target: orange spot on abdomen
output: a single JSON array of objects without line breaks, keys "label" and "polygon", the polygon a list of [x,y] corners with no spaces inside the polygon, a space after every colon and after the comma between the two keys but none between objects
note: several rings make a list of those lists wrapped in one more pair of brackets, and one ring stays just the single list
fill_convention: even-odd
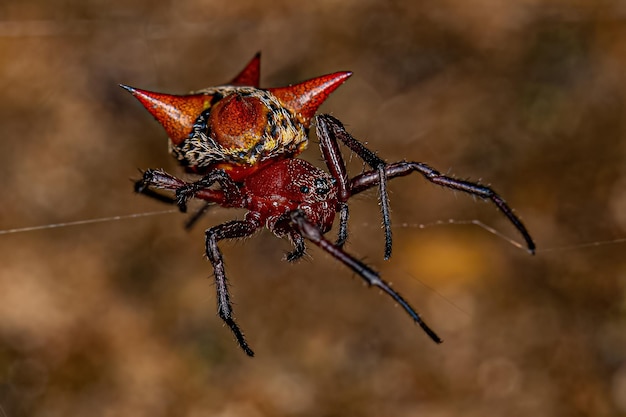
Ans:
[{"label": "orange spot on abdomen", "polygon": [[255,145],[263,135],[266,126],[268,122],[267,115],[268,108],[256,97],[250,96],[242,96],[238,94],[233,94],[222,99],[212,108],[209,119],[209,125],[213,139],[226,149],[240,149],[245,152]]}]

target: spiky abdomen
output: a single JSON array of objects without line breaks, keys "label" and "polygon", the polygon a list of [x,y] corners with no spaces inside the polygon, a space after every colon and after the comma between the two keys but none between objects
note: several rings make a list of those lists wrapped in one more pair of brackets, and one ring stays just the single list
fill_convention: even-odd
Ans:
[{"label": "spiky abdomen", "polygon": [[201,172],[216,165],[231,165],[235,168],[258,165],[264,161],[279,157],[296,155],[307,147],[307,132],[305,128],[289,110],[284,107],[274,95],[267,91],[251,87],[223,86],[196,92],[212,96],[211,104],[197,119],[189,136],[181,142],[177,144],[170,140],[169,145],[170,153],[178,159],[182,164],[195,171]]}]

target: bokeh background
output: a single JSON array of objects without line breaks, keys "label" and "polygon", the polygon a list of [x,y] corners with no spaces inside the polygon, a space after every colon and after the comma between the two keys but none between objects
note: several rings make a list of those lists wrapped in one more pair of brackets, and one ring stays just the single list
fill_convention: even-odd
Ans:
[{"label": "bokeh background", "polygon": [[[262,51],[262,86],[280,86],[338,70],[353,70],[355,75],[322,106],[388,161],[407,159],[427,162],[445,173],[493,185],[518,212],[535,238],[539,249],[535,257],[477,226],[436,222],[478,220],[519,241],[515,231],[490,204],[436,187],[415,176],[396,180],[391,185],[395,245],[392,260],[383,262],[383,237],[375,192],[352,200],[349,250],[381,272],[422,314],[446,341],[437,347],[386,297],[365,287],[351,272],[314,247],[309,258],[293,266],[280,260],[289,245],[265,231],[244,242],[222,244],[237,317],[258,357],[246,358],[217,317],[210,265],[203,257],[203,228],[243,215],[242,211],[214,209],[193,232],[183,231],[184,216],[179,213],[0,236],[0,416],[186,416],[253,417],[276,416],[626,416],[626,129],[626,3],[600,0],[344,1],[89,1],[4,0],[0,8],[0,229],[163,210],[169,207],[130,192],[139,169],[162,167],[175,174],[184,175],[167,153],[165,133],[133,98],[117,87],[118,82],[159,91],[181,93],[229,81],[257,51]],[[321,165],[315,138],[304,157]],[[350,171],[358,174],[364,167],[352,157]]]}]

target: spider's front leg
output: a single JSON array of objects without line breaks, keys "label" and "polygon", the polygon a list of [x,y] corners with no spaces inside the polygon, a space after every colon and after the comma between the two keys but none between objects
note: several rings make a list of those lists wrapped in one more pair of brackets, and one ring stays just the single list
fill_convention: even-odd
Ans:
[{"label": "spider's front leg", "polygon": [[233,221],[226,223],[207,229],[206,234],[206,254],[214,269],[214,273],[217,295],[218,315],[228,326],[235,336],[238,343],[248,356],[254,356],[254,353],[248,345],[242,332],[237,325],[233,317],[232,308],[229,295],[222,254],[217,244],[218,240],[240,238],[249,236],[256,232],[260,226],[259,221],[252,215],[247,215],[244,221]]},{"label": "spider's front leg", "polygon": [[[460,180],[444,175],[424,163],[403,161],[391,164],[385,166],[386,177],[390,179],[408,175],[414,172],[418,172],[427,180],[443,187],[464,192],[476,196],[485,200],[491,200],[496,206],[509,220],[520,233],[525,240],[529,253],[534,254],[536,246],[530,234],[522,222],[515,214],[502,197],[489,187],[468,181]],[[349,186],[352,194],[356,194],[371,188],[378,184],[379,178],[377,171],[369,171],[355,177],[350,182]]]},{"label": "spider's front leg", "polygon": [[324,159],[331,174],[337,182],[338,192],[338,197],[340,204],[340,230],[338,242],[340,247],[347,238],[348,207],[346,203],[352,194],[345,164],[339,148],[338,141],[342,142],[362,159],[373,169],[378,173],[379,199],[383,220],[383,225],[385,233],[385,244],[384,259],[390,259],[392,249],[392,237],[389,201],[387,189],[386,162],[349,134],[339,120],[329,115],[318,115],[316,119],[316,131]]},{"label": "spider's front leg", "polygon": [[442,339],[425,323],[421,317],[407,301],[390,287],[390,285],[382,279],[378,273],[336,245],[325,239],[320,229],[308,220],[302,211],[296,210],[290,213],[290,225],[301,235],[312,242],[331,255],[351,269],[356,273],[370,286],[376,286],[396,301],[409,315],[427,334],[431,339],[437,343],[442,343]]}]

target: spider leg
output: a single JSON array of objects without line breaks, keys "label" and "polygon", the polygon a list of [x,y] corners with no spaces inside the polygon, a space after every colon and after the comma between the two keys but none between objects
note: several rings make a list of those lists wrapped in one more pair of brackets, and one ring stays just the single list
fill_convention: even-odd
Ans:
[{"label": "spider leg", "polygon": [[205,215],[208,210],[212,204],[214,203],[210,201],[206,201],[205,204],[186,220],[184,228],[189,231],[197,222],[203,215]]},{"label": "spider leg", "polygon": [[349,179],[344,161],[337,141],[331,138],[330,134],[323,119],[318,119],[316,123],[317,129],[317,134],[320,141],[320,147],[325,161],[331,175],[335,179],[338,190],[338,210],[340,213],[340,221],[337,242],[337,246],[343,246],[347,240],[348,236],[347,224],[348,226],[349,209],[347,203],[350,196]]},{"label": "spider leg", "polygon": [[294,250],[287,253],[284,259],[289,262],[294,262],[300,259],[304,256],[306,252],[306,248],[305,241],[301,234],[293,230],[288,232],[289,238],[294,246]]},{"label": "spider leg", "polygon": [[[426,180],[443,187],[461,191],[493,202],[500,211],[504,214],[520,233],[524,239],[531,254],[534,254],[536,246],[531,236],[522,222],[508,205],[505,200],[489,187],[480,185],[472,182],[456,179],[442,174],[424,163],[403,161],[387,165],[385,168],[386,177],[390,179],[408,175],[414,172],[422,174]],[[379,173],[373,170],[364,173],[353,178],[350,182],[350,189],[352,194],[356,194],[373,187],[377,185],[379,180]]]},{"label": "spider leg", "polygon": [[168,204],[172,204],[170,205],[176,204],[176,200],[168,195],[162,194],[144,186],[142,182],[144,180],[139,180],[135,182],[134,188],[135,192],[146,196],[156,200]]},{"label": "spider leg", "polygon": [[185,182],[161,170],[148,170],[143,173],[142,179],[136,181],[134,185],[134,191],[149,197],[168,204],[175,204],[176,200],[170,196],[159,193],[152,189],[151,187],[159,189],[175,189],[185,184]]},{"label": "spider leg", "polygon": [[[135,192],[142,194],[168,204],[178,204],[177,199],[170,196],[158,192],[151,188],[171,190],[175,191],[190,184],[169,174],[161,170],[148,170],[143,173],[143,178],[135,182],[134,187]],[[185,222],[185,229],[190,230],[196,222],[201,218],[215,201],[211,199]]]},{"label": "spider leg", "polygon": [[229,295],[222,254],[217,244],[218,240],[227,239],[240,238],[252,235],[260,226],[259,222],[251,216],[246,216],[246,220],[242,221],[233,221],[226,223],[207,229],[206,234],[206,254],[213,267],[217,293],[218,315],[228,326],[236,338],[237,342],[247,355],[254,356],[254,353],[248,345],[242,332],[237,325],[233,317],[232,308]]},{"label": "spider leg", "polygon": [[347,253],[341,248],[333,244],[325,238],[317,227],[307,220],[303,212],[298,209],[290,213],[290,218],[292,227],[312,242],[340,261],[356,273],[370,286],[376,286],[396,301],[409,315],[427,334],[431,339],[437,343],[441,343],[442,339],[427,325],[409,303],[390,287],[388,283],[381,279],[378,273],[351,255]]},{"label": "spider leg", "polygon": [[346,168],[338,146],[338,140],[342,141],[346,146],[354,152],[372,168],[378,172],[379,198],[383,220],[383,225],[385,233],[385,244],[384,259],[389,259],[392,251],[392,238],[389,201],[387,190],[386,165],[385,161],[379,157],[348,133],[341,122],[328,114],[316,116],[316,131],[324,158],[332,176],[337,180],[339,202],[346,202],[351,195],[350,182],[347,176]]},{"label": "spider leg", "polygon": [[343,247],[348,237],[347,227],[349,215],[349,208],[347,202],[338,202],[340,216],[339,219],[339,224],[338,237],[335,245],[339,247]]},{"label": "spider leg", "polygon": [[187,208],[186,204],[189,199],[194,197],[197,193],[210,187],[217,182],[220,186],[223,193],[227,201],[235,201],[240,200],[242,196],[238,186],[224,170],[218,169],[210,172],[199,180],[191,183],[186,183],[182,186],[176,189],[176,197],[177,203],[181,212],[186,212]]}]

